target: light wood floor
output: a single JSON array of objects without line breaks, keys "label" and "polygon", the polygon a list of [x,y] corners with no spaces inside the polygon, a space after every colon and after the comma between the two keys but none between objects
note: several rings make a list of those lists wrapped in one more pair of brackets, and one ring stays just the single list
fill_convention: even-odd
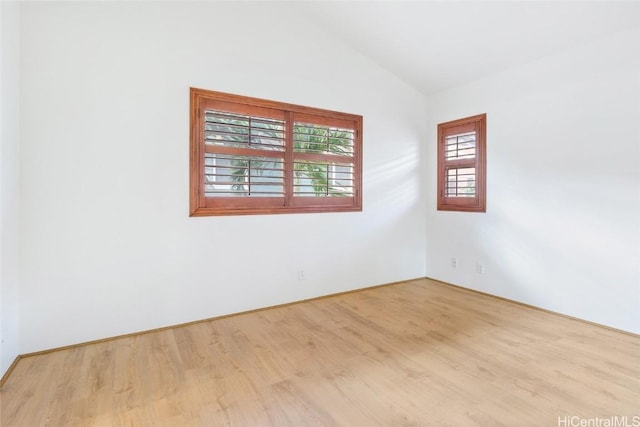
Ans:
[{"label": "light wood floor", "polygon": [[640,415],[640,338],[424,279],[357,292],[24,358],[19,362],[1,392],[1,427],[64,426],[399,426],[558,426],[558,417],[603,417]]}]

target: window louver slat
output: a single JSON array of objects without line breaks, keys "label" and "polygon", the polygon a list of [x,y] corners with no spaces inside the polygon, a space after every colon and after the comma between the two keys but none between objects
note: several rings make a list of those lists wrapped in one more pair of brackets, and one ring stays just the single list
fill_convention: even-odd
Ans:
[{"label": "window louver slat", "polygon": [[446,195],[449,197],[475,197],[476,193],[476,172],[475,168],[452,168],[447,169],[446,186]]},{"label": "window louver slat", "polygon": [[190,212],[191,216],[362,211],[362,116],[224,93],[191,88]]},{"label": "window louver slat", "polygon": [[318,153],[353,156],[354,151],[355,131],[352,129],[347,129],[323,125],[319,125],[299,122],[295,122],[293,129],[294,152]]},{"label": "window louver slat", "polygon": [[445,160],[464,159],[471,159],[475,158],[476,152],[476,135],[474,131],[462,134],[450,135],[445,138]]},{"label": "window louver slat", "polygon": [[281,159],[266,157],[232,155],[213,153],[205,153],[205,197],[247,197],[251,196],[260,197],[282,197],[284,193],[284,163]]},{"label": "window louver slat", "polygon": [[294,170],[293,195],[297,197],[354,197],[354,164],[322,162],[294,161]]},{"label": "window louver slat", "polygon": [[255,149],[274,150],[283,151],[285,142],[285,125],[283,121],[274,119],[255,117],[246,115],[227,113],[208,109],[205,113],[205,144],[232,147],[247,147]]}]

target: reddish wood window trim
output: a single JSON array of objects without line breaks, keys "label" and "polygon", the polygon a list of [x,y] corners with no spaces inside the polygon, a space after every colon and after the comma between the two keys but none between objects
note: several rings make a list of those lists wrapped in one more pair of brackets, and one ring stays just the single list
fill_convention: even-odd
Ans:
[{"label": "reddish wood window trim", "polygon": [[[190,216],[236,215],[290,213],[335,212],[362,211],[362,116],[207,90],[190,87]],[[258,156],[266,158],[268,164],[281,164],[283,177],[282,195],[263,197],[229,197],[225,196],[207,197],[205,193],[205,156],[216,154],[234,156]],[[205,112],[212,110],[283,121],[284,148],[280,150],[256,150],[244,147],[219,147],[215,145],[205,144]],[[346,175],[351,188],[347,196],[332,197],[300,196],[302,190],[294,194],[294,165],[306,167],[310,163],[337,163],[331,170],[339,170],[341,162],[350,165],[351,174]],[[353,155],[314,152],[299,152],[294,149],[294,121],[299,129],[300,123],[348,129],[353,136]]]},{"label": "reddish wood window trim", "polygon": [[[444,211],[486,212],[486,113],[438,124],[438,144],[437,209]],[[447,187],[453,185],[447,179],[448,170],[459,170],[463,168],[476,168],[473,177],[475,184],[475,196],[461,197],[451,194]],[[475,155],[471,158],[447,158],[446,138],[470,132],[475,132]]]}]

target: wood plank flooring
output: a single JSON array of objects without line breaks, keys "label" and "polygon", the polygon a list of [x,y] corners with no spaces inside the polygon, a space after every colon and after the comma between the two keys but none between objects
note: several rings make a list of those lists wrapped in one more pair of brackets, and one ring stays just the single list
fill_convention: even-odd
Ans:
[{"label": "wood plank flooring", "polygon": [[507,426],[559,426],[559,419],[625,416],[630,424],[640,413],[640,338],[435,282],[422,279],[235,316],[23,358],[1,390],[1,427],[64,426]]}]

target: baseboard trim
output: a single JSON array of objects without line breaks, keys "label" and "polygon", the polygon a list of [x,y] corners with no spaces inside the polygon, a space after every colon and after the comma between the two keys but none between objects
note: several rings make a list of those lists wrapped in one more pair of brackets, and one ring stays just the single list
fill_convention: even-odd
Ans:
[{"label": "baseboard trim", "polygon": [[562,313],[518,301],[477,290],[463,286],[450,283],[440,280],[428,277],[424,278],[446,286],[457,288],[461,290],[477,294],[507,302],[532,309],[575,321],[602,328],[634,337],[640,338],[640,334],[635,333],[595,322],[572,316]]},{"label": "baseboard trim", "polygon": [[564,318],[635,337],[640,338],[639,334],[579,318],[503,297],[428,277],[416,278],[382,284],[319,296],[300,300],[233,313],[162,327],[120,335],[94,340],[18,355],[0,380],[0,390],[3,386],[21,359],[80,347],[95,344],[168,330],[175,329],[192,325],[207,322],[279,308],[290,306],[307,302],[331,298],[354,293],[425,279],[440,285],[456,288],[463,291],[472,293],[514,304]]},{"label": "baseboard trim", "polygon": [[24,358],[23,357],[22,355],[18,355],[14,360],[2,377],[0,379],[0,390],[1,390],[7,380],[17,365],[20,359]]},{"label": "baseboard trim", "polygon": [[17,363],[19,359],[41,355],[59,351],[65,350],[126,338],[164,331],[217,320],[254,313],[262,311],[290,306],[307,302],[335,297],[382,287],[391,286],[403,283],[424,279],[424,277],[404,280],[371,286],[345,291],[284,303],[223,315],[157,328],[125,334],[94,340],[28,353],[19,355],[5,374],[1,380],[3,385],[13,368]]}]

